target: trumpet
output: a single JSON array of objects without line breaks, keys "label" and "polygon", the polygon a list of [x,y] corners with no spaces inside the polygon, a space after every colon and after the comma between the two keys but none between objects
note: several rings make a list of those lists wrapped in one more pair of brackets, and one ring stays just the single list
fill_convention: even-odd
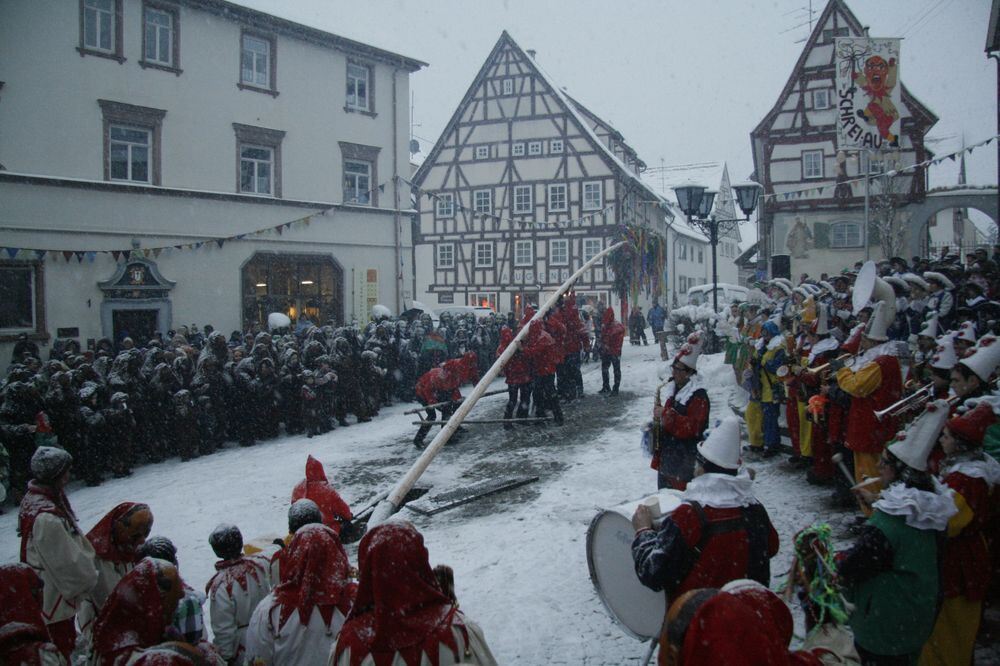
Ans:
[{"label": "trumpet", "polygon": [[875,411],[874,414],[877,420],[881,422],[887,417],[895,417],[909,410],[920,406],[929,400],[933,395],[933,383],[928,383],[918,389],[913,393],[901,399],[884,409]]},{"label": "trumpet", "polygon": [[[829,362],[813,368],[808,368],[805,370],[811,374],[815,374],[823,372],[827,370],[831,363]],[[848,353],[844,353],[835,358],[836,361],[844,361],[848,359],[853,357],[853,355]]]}]

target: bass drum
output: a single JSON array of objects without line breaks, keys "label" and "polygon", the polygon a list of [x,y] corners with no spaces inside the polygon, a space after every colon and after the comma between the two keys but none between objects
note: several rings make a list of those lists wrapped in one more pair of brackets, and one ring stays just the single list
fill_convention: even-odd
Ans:
[{"label": "bass drum", "polygon": [[[599,597],[612,618],[631,636],[644,641],[659,636],[666,611],[666,598],[663,592],[656,592],[642,585],[635,571],[631,548],[635,533],[631,523],[631,517],[642,500],[629,502],[600,512],[593,518],[587,531],[586,546],[590,577]],[[661,517],[669,514],[681,503],[678,491],[665,489],[653,496],[659,499]]]}]

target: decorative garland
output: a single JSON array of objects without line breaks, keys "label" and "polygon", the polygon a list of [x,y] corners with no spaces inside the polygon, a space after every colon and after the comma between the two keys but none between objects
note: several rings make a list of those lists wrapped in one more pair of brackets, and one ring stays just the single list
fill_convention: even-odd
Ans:
[{"label": "decorative garland", "polygon": [[845,624],[849,616],[845,599],[837,587],[836,578],[836,566],[830,524],[820,523],[801,530],[794,538],[795,562],[783,587],[784,591],[793,588],[797,582],[801,585],[816,614],[814,627],[818,627],[830,620],[837,624]]},{"label": "decorative garland", "polygon": [[613,273],[613,290],[620,298],[635,301],[641,292],[648,296],[658,296],[665,293],[666,243],[664,238],[643,227],[624,225],[620,226],[620,237],[628,243],[612,252],[608,257],[608,265]]}]

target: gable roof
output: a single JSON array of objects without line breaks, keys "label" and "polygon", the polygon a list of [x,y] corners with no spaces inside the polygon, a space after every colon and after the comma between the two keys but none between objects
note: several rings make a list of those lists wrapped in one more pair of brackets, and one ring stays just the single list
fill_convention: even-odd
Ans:
[{"label": "gable roof", "polygon": [[[535,61],[516,42],[505,29],[467,90],[448,123],[438,138],[433,148],[421,165],[414,177],[414,183],[419,186],[435,163],[444,145],[445,139],[452,133],[459,122],[464,109],[469,105],[495,59],[506,46],[512,48],[531,71],[535,75],[550,88],[552,95],[581,133],[589,138],[597,150],[598,154],[611,170],[618,173],[619,177],[646,192],[650,197],[657,198],[656,192],[650,189],[597,135],[589,123],[585,121],[580,112],[567,95]],[[611,127],[589,112],[587,112],[605,126]]]},{"label": "gable roof", "polygon": [[[785,84],[773,107],[758,124],[751,133],[752,138],[768,133],[769,127],[782,108],[798,80],[798,75],[805,65],[808,57],[823,34],[824,27],[833,13],[838,12],[846,21],[851,31],[858,36],[864,35],[865,28],[849,8],[844,0],[829,0],[819,18]],[[937,122],[938,118],[914,96],[910,94],[905,85],[900,81],[901,98],[911,115],[929,127]]]},{"label": "gable roof", "polygon": [[[648,171],[642,175],[643,181],[670,205],[671,209],[678,217],[687,220],[679,208],[674,188],[691,182],[699,184],[720,193],[724,188],[728,188],[728,197],[717,194],[712,212],[727,219],[735,219],[737,215],[734,196],[729,179],[727,164],[723,162],[703,162],[697,163],[670,165],[654,168],[652,173]],[[742,235],[737,224],[725,237],[734,239],[738,244],[742,242]],[[704,235],[690,227],[685,220],[684,225],[704,240]]]}]

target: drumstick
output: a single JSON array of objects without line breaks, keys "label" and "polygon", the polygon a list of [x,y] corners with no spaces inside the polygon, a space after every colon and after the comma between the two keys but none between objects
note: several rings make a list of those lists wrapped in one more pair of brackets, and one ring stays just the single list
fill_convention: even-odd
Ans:
[{"label": "drumstick", "polygon": [[854,490],[878,483],[882,480],[877,477],[867,477],[862,481],[852,486],[850,490]]},{"label": "drumstick", "polygon": [[[831,458],[832,461],[837,464],[848,481],[853,486],[855,481],[845,463],[841,453],[836,453]],[[857,500],[862,512],[867,514],[870,510],[870,508],[864,500],[859,495],[855,494]]]}]

